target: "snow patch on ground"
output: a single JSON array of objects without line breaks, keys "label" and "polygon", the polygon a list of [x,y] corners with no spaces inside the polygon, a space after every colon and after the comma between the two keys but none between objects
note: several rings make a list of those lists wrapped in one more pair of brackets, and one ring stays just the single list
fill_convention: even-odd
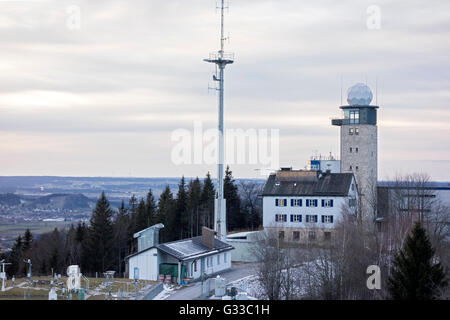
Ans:
[{"label": "snow patch on ground", "polygon": [[175,290],[175,289],[173,286],[165,284],[163,284],[163,289],[157,296],[152,299],[155,300],[164,300],[168,298]]}]

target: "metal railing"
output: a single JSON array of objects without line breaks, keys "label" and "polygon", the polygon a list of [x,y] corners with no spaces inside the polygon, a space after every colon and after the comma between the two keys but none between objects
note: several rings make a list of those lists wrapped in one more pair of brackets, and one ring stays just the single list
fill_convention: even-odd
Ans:
[{"label": "metal railing", "polygon": [[234,53],[228,52],[223,52],[222,55],[218,52],[213,52],[209,53],[209,60],[215,61],[217,60],[221,60],[234,61]]}]

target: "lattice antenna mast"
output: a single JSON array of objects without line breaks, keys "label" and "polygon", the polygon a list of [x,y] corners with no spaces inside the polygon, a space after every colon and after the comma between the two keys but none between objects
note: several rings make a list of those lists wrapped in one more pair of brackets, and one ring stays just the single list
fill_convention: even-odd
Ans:
[{"label": "lattice antenna mast", "polygon": [[219,70],[219,77],[213,74],[213,80],[219,82],[218,121],[218,164],[217,181],[218,179],[217,195],[215,201],[215,224],[214,228],[217,233],[218,238],[223,241],[225,241],[227,232],[226,227],[226,203],[224,197],[223,185],[224,173],[224,116],[223,118],[224,110],[224,70],[227,64],[232,64],[234,61],[234,53],[226,53],[224,50],[224,44],[226,39],[224,36],[224,10],[229,7],[224,6],[224,0],[221,0],[221,4],[220,8],[221,12],[221,25],[220,46],[220,50],[209,54],[209,58],[203,60],[209,63],[215,63]]}]

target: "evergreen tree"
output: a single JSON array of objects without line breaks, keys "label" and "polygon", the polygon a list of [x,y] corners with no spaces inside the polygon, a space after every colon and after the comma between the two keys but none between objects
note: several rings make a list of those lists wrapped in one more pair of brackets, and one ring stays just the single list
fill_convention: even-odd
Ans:
[{"label": "evergreen tree", "polygon": [[23,244],[22,237],[19,235],[14,244],[11,251],[9,256],[9,260],[11,264],[7,270],[9,276],[17,275],[22,273],[24,269],[23,256]]},{"label": "evergreen tree", "polygon": [[184,176],[182,176],[179,185],[178,190],[175,207],[172,229],[174,232],[174,239],[172,240],[177,240],[182,239],[186,237],[188,233],[188,201],[185,182]]},{"label": "evergreen tree", "polygon": [[133,253],[137,250],[136,242],[133,236],[136,231],[137,227],[137,215],[138,201],[134,194],[132,196],[129,201],[129,205],[128,214],[129,218],[128,231],[128,247],[130,248],[130,252]]},{"label": "evergreen tree", "polygon": [[447,287],[447,280],[441,263],[434,263],[434,251],[424,228],[417,222],[410,233],[407,237],[403,247],[394,258],[391,276],[388,280],[388,290],[393,300],[429,300],[438,298],[440,294],[440,289]]},{"label": "evergreen tree", "polygon": [[53,273],[63,273],[64,266],[63,241],[63,236],[56,227],[50,235],[50,242],[49,240],[50,247],[48,248],[50,253],[49,262],[48,266],[53,269]]},{"label": "evergreen tree", "polygon": [[24,254],[28,252],[31,249],[33,240],[33,236],[29,229],[27,228],[24,234],[23,241],[23,250]]},{"label": "evergreen tree", "polygon": [[147,192],[146,203],[146,211],[147,227],[149,227],[154,224],[155,215],[156,211],[156,204],[155,199],[153,193],[151,189],[150,188],[148,194]]},{"label": "evergreen tree", "polygon": [[80,260],[79,251],[77,245],[78,244],[76,240],[76,230],[73,225],[72,223],[70,227],[67,232],[65,244],[65,250],[66,254],[65,261],[65,265],[73,265],[77,264],[78,265],[80,264]]},{"label": "evergreen tree", "polygon": [[174,202],[173,195],[168,185],[166,187],[160,196],[158,204],[158,208],[156,212],[155,219],[155,223],[160,223],[164,224],[165,228],[160,231],[160,241],[163,242],[169,241],[175,237],[173,237],[174,223],[173,219],[174,217],[173,213],[174,209]]},{"label": "evergreen tree", "polygon": [[103,191],[101,196],[98,200],[92,216],[90,220],[89,239],[89,252],[91,259],[91,270],[94,271],[105,272],[114,265],[113,252],[113,236],[114,238],[112,220],[113,212],[107,199]]},{"label": "evergreen tree", "polygon": [[209,171],[205,179],[204,178],[203,186],[201,194],[200,203],[200,216],[199,220],[200,220],[198,227],[200,234],[201,232],[201,226],[205,226],[212,229],[215,227],[213,222],[214,218],[214,210],[215,190],[214,185],[211,178]]},{"label": "evergreen tree", "polygon": [[87,228],[84,222],[79,221],[77,225],[76,231],[76,235],[75,239],[77,242],[78,243],[83,243],[81,242],[85,239],[87,231]]},{"label": "evergreen tree", "polygon": [[247,225],[246,216],[241,213],[241,207],[240,198],[238,194],[238,188],[235,184],[232,174],[232,172],[229,168],[228,165],[225,172],[224,185],[224,197],[226,200],[226,208],[227,228],[228,232],[236,229],[245,227]]},{"label": "evergreen tree", "polygon": [[191,181],[188,185],[188,237],[198,236],[201,232],[201,228],[199,228],[200,220],[200,205],[202,186],[200,181],[197,176],[197,178]]},{"label": "evergreen tree", "polygon": [[121,206],[114,222],[114,243],[115,247],[114,252],[116,252],[115,258],[116,258],[115,264],[116,264],[119,277],[122,275],[125,268],[125,264],[124,257],[129,253],[127,244],[129,217],[127,213],[127,209],[125,207],[123,199],[121,205]]},{"label": "evergreen tree", "polygon": [[143,198],[139,202],[137,209],[135,226],[134,233],[138,232],[148,227],[148,221],[146,205],[146,204]]}]

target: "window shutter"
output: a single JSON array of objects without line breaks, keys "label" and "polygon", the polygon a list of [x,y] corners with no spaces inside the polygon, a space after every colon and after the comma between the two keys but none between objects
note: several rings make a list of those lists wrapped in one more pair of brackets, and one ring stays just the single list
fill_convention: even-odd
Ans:
[{"label": "window shutter", "polygon": [[309,221],[310,216],[308,215],[306,215],[306,222],[310,222]]},{"label": "window shutter", "polygon": [[299,222],[302,222],[302,215],[299,215]]},{"label": "window shutter", "polygon": [[325,200],[323,199],[322,198],[321,203],[322,207],[326,206],[325,205]]},{"label": "window shutter", "polygon": [[287,206],[287,199],[282,200],[284,201],[284,206]]},{"label": "window shutter", "polygon": [[291,199],[291,207],[294,206],[294,199]]},{"label": "window shutter", "polygon": [[291,215],[290,216],[290,222],[293,222],[293,217],[295,216]]},{"label": "window shutter", "polygon": [[325,221],[325,217],[323,214],[321,217],[321,222],[324,223]]},{"label": "window shutter", "polygon": [[333,200],[332,198],[330,205],[332,208],[333,206]]},{"label": "window shutter", "polygon": [[284,218],[284,222],[287,222],[287,215],[284,215],[283,218]]},{"label": "window shutter", "polygon": [[275,199],[275,205],[278,206],[279,206],[279,199]]},{"label": "window shutter", "polygon": [[314,217],[314,221],[317,222],[318,221],[318,217],[316,214]]},{"label": "window shutter", "polygon": [[299,199],[300,202],[300,206],[302,206],[302,199]]},{"label": "window shutter", "polygon": [[306,201],[306,207],[309,207],[309,203],[310,201],[308,198]]},{"label": "window shutter", "polygon": [[331,222],[332,224],[333,222],[333,216],[330,216]]}]

